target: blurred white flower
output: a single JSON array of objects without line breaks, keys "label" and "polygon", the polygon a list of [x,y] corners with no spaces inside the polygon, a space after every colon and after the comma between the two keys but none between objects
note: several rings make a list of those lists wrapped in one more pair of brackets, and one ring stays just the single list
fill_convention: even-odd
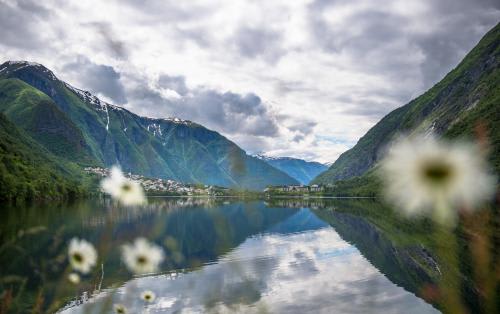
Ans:
[{"label": "blurred white flower", "polygon": [[128,312],[126,307],[122,304],[114,304],[113,309],[114,307],[114,312],[120,314],[124,314]]},{"label": "blurred white flower", "polygon": [[123,174],[119,167],[115,166],[111,170],[111,174],[109,177],[102,179],[101,186],[103,191],[109,194],[116,200],[127,206],[131,206],[144,204],[146,200],[142,186],[137,182],[126,178]]},{"label": "blurred white flower", "polygon": [[148,291],[143,291],[141,294],[141,299],[146,302],[152,302],[154,301],[156,296],[154,292],[147,290]]},{"label": "blurred white flower", "polygon": [[91,269],[96,263],[97,258],[97,254],[95,249],[93,245],[85,240],[81,239],[73,238],[70,242],[68,252],[69,261],[73,269],[79,271],[84,274],[88,273]]},{"label": "blurred white flower", "polygon": [[75,284],[79,284],[80,282],[80,276],[76,273],[71,273],[68,275],[68,279],[71,283]]},{"label": "blurred white flower", "polygon": [[474,144],[456,143],[451,143],[431,137],[416,136],[396,141],[380,164],[380,173],[385,185],[385,196],[389,201],[409,215],[422,214],[432,214],[434,218],[443,223],[453,223],[456,216],[456,208],[472,209],[493,195],[495,188],[495,178],[488,172],[486,162],[478,148]]},{"label": "blurred white flower", "polygon": [[133,244],[123,245],[122,250],[122,259],[130,271],[136,274],[143,274],[157,272],[159,264],[163,261],[164,257],[164,253],[161,247],[149,242],[143,238],[137,238]]}]

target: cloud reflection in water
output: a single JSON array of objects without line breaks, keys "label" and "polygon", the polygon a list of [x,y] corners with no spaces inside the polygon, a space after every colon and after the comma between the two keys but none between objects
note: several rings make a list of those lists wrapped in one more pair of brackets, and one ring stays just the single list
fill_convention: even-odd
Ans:
[{"label": "cloud reflection in water", "polygon": [[[289,234],[263,234],[251,237],[214,263],[206,264],[202,268],[185,273],[174,273],[156,276],[137,278],[125,283],[112,297],[114,303],[123,303],[134,312],[140,312],[144,305],[138,298],[132,297],[147,289],[154,291],[158,298],[144,310],[148,313],[183,312],[187,313],[200,312],[231,313],[236,312],[307,313],[432,313],[437,312],[433,307],[391,282],[365,259],[356,248],[340,238],[333,228],[327,227],[322,229]],[[78,307],[68,309],[63,313],[83,313],[87,310],[93,311],[104,305],[109,294],[105,292],[97,296],[90,302]]]}]

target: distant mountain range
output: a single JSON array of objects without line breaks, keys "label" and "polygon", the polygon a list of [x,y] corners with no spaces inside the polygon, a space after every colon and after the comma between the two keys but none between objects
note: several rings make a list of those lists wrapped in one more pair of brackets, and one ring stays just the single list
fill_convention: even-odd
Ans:
[{"label": "distant mountain range", "polygon": [[424,133],[435,133],[446,138],[473,137],[478,130],[484,130],[491,146],[490,155],[490,161],[497,173],[500,173],[500,27],[498,23],[493,29],[489,31],[456,68],[446,75],[443,79],[424,94],[405,105],[393,111],[386,116],[366,133],[353,148],[343,153],[328,170],[316,177],[312,182],[323,184],[336,184],[346,194],[362,194],[373,190],[377,185],[372,169],[380,159],[383,152],[388,143],[396,136],[401,133],[408,134],[419,132]]},{"label": "distant mountain range", "polygon": [[83,166],[109,167],[118,163],[126,171],[152,177],[165,178],[187,183],[197,183],[223,186],[242,189],[261,190],[268,185],[298,184],[297,180],[257,158],[247,155],[245,151],[220,134],[193,122],[174,118],[160,119],[141,117],[121,107],[104,102],[89,92],[74,87],[58,79],[53,72],[40,64],[23,61],[9,61],[0,65],[0,112],[27,136],[57,158]]},{"label": "distant mountain range", "polygon": [[288,157],[273,157],[267,156],[263,154],[258,154],[253,156],[264,161],[276,168],[284,172],[304,185],[309,184],[311,180],[324,171],[328,169],[327,165],[322,164],[318,162],[311,162],[300,159]]}]

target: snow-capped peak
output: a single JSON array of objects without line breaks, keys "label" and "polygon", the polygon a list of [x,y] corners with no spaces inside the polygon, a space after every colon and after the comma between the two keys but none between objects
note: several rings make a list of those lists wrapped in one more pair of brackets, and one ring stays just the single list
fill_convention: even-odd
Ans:
[{"label": "snow-capped peak", "polygon": [[69,84],[65,82],[64,81],[65,86],[72,91],[81,99],[98,107],[98,110],[107,110],[106,107],[109,107],[116,110],[122,110],[123,108],[106,102],[100,99],[89,91],[84,90],[74,87]]},{"label": "snow-capped peak", "polygon": [[315,163],[322,164],[326,166],[330,166],[329,165],[322,163],[314,161],[308,161],[300,158],[290,157],[271,156],[267,155],[264,153],[259,153],[257,154],[251,155],[251,156],[259,159],[265,161],[295,161],[302,161],[308,163]]},{"label": "snow-capped peak", "polygon": [[8,65],[19,65],[36,66],[42,66],[43,68],[43,65],[39,63],[27,61],[19,60],[21,61],[10,61],[4,62]]},{"label": "snow-capped peak", "polygon": [[44,66],[42,64],[34,62],[26,61],[6,61],[6,62],[0,65],[0,73],[4,72],[6,73],[18,71],[24,68],[31,67],[35,67],[44,73],[52,80],[57,80],[57,78],[54,74],[54,73]]},{"label": "snow-capped peak", "polygon": [[252,157],[254,157],[258,159],[266,161],[267,160],[277,160],[285,158],[286,157],[280,157],[268,156],[262,153],[252,155]]},{"label": "snow-capped peak", "polygon": [[[79,98],[88,103],[94,106],[94,110],[104,112],[106,115],[106,130],[109,130],[110,119],[109,116],[109,109],[114,110],[119,110],[117,111],[123,110],[123,108],[106,102],[101,100],[96,96],[91,93],[91,92],[74,87],[67,83],[63,82],[67,88],[74,92]],[[126,131],[126,127],[125,129],[124,131]]]},{"label": "snow-capped peak", "polygon": [[184,120],[176,117],[158,118],[145,117],[145,119],[151,120],[153,124],[158,123],[158,124],[162,122],[163,121],[179,124],[189,125],[193,124],[193,122],[189,120]]}]

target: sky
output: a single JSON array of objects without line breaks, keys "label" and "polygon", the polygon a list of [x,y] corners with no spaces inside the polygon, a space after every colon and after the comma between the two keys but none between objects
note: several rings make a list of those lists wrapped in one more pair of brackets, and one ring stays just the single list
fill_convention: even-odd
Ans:
[{"label": "sky", "polygon": [[263,153],[273,156],[287,156],[332,163],[341,153],[349,148],[386,114],[421,94],[452,70],[485,33],[500,21],[500,0],[407,0],[403,1],[341,0],[244,0],[174,0],[68,1],[0,0],[0,62],[11,60],[26,60],[41,63],[53,70],[57,77],[78,88],[89,90],[110,103],[122,106],[138,114],[151,117],[176,117],[194,121],[219,132],[251,153]]}]

